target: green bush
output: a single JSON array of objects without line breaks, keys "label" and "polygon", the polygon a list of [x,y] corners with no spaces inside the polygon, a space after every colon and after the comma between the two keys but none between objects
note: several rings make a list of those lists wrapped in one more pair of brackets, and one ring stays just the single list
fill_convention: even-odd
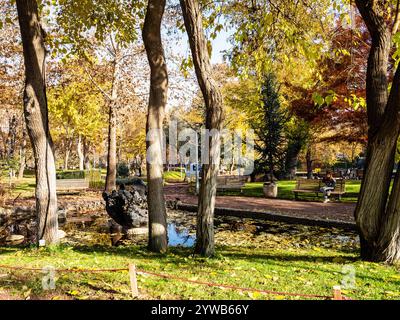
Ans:
[{"label": "green bush", "polygon": [[81,170],[68,170],[70,171],[65,171],[57,172],[56,176],[58,180],[59,179],[84,179],[85,177],[85,171]]},{"label": "green bush", "polygon": [[122,162],[123,163],[118,163],[117,168],[117,176],[120,177],[128,177],[130,175],[130,171],[128,165],[126,163]]}]

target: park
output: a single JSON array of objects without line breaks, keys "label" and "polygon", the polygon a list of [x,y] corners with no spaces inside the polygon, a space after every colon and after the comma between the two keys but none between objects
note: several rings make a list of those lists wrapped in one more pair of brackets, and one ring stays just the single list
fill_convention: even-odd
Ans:
[{"label": "park", "polygon": [[[2,0],[0,7],[0,300],[400,300],[400,0],[306,0],[302,1],[250,0],[203,1],[199,0]],[[152,314],[183,316],[186,307],[160,305],[153,305]],[[223,306],[224,314],[246,314],[247,304]],[[214,312],[211,306],[199,306],[199,312]]]}]

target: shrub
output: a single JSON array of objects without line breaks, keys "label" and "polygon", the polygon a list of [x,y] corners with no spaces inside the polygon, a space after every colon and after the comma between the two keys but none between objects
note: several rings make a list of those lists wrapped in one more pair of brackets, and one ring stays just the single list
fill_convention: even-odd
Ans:
[{"label": "shrub", "polygon": [[120,177],[128,177],[130,174],[130,170],[127,164],[123,162],[117,165],[117,176]]},{"label": "shrub", "polygon": [[85,177],[85,171],[81,170],[76,170],[74,171],[62,171],[57,173],[56,175],[57,179],[84,179]]}]

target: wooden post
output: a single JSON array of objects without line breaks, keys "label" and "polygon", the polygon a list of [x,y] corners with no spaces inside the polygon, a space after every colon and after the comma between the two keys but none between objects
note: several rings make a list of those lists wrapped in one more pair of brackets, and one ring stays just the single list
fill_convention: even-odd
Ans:
[{"label": "wooden post", "polygon": [[136,268],[135,264],[129,263],[129,273],[130,281],[132,296],[133,298],[137,298],[139,294],[138,291],[137,281],[136,272]]},{"label": "wooden post", "polygon": [[333,300],[343,300],[342,294],[341,291],[341,287],[339,286],[334,286],[333,289]]}]

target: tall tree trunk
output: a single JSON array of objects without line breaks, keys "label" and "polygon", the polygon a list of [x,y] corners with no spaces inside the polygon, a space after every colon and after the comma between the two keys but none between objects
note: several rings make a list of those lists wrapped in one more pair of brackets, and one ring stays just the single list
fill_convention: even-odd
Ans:
[{"label": "tall tree trunk", "polygon": [[[197,0],[181,0],[180,2],[182,9],[185,25],[188,36],[197,78],[200,87],[204,98],[206,109],[206,129],[213,130],[213,129],[220,130],[223,116],[222,101],[222,96],[220,91],[212,76],[212,68],[208,51],[207,41],[204,34],[202,17]],[[208,163],[202,163],[202,177],[199,198],[198,196],[197,236],[195,252],[204,256],[211,256],[215,253],[214,240],[214,212],[216,192],[216,180],[219,168],[220,156],[220,141],[219,136],[212,136],[208,138],[209,148]]]},{"label": "tall tree trunk", "polygon": [[307,175],[307,179],[311,179],[313,178],[312,165],[313,160],[312,159],[311,146],[308,146],[306,153],[306,157]]},{"label": "tall tree trunk", "polygon": [[148,192],[147,196],[149,215],[149,240],[148,244],[149,250],[156,252],[167,252],[167,229],[165,201],[163,187],[163,135],[162,128],[166,103],[167,101],[168,79],[167,69],[161,37],[161,24],[166,2],[165,0],[149,0],[142,34],[145,47],[151,71],[150,84],[150,92],[146,127],[147,133],[151,139],[146,139],[147,155],[147,170]]},{"label": "tall tree trunk", "polygon": [[46,93],[45,74],[45,60],[46,52],[44,44],[43,31],[40,24],[36,0],[18,0],[16,1],[24,55],[25,69],[24,112],[27,130],[30,138],[35,158],[36,190],[35,194],[36,200],[37,228],[37,240],[44,239],[47,244],[58,243],[58,225],[57,208],[56,185],[56,175],[52,140],[51,137],[48,124],[48,113]]},{"label": "tall tree trunk", "polygon": [[71,150],[67,149],[65,150],[64,161],[64,170],[68,170],[69,159],[70,151]]},{"label": "tall tree trunk", "polygon": [[10,160],[14,158],[16,145],[16,137],[17,123],[17,119],[15,115],[13,115],[9,120],[9,131],[7,139],[7,156]]},{"label": "tall tree trunk", "polygon": [[73,137],[69,137],[71,138],[66,138],[64,144],[65,149],[64,152],[64,170],[68,170],[69,166],[69,160],[73,143]]},{"label": "tall tree trunk", "polygon": [[115,52],[115,55],[113,63],[113,77],[111,94],[111,98],[109,102],[109,124],[108,141],[107,164],[107,169],[105,189],[108,193],[116,189],[117,161],[117,113],[118,85],[118,78],[120,70],[119,52]]},{"label": "tall tree trunk", "polygon": [[109,192],[116,189],[116,167],[117,163],[116,158],[116,111],[114,105],[114,103],[110,103],[109,110],[109,124],[108,141],[107,164],[107,170],[105,190]]},{"label": "tall tree trunk", "polygon": [[22,179],[23,177],[26,165],[26,133],[25,129],[23,129],[22,134],[22,139],[20,151],[20,157],[19,166],[18,179]]},{"label": "tall tree trunk", "polygon": [[394,163],[395,150],[400,130],[400,68],[396,72],[388,98],[388,63],[392,42],[392,35],[396,30],[391,31],[385,18],[379,11],[378,7],[383,4],[376,3],[372,0],[356,0],[357,5],[372,38],[370,53],[368,61],[366,85],[368,118],[369,127],[367,153],[365,172],[355,213],[356,222],[360,232],[361,250],[361,257],[366,260],[394,262],[399,261],[400,253],[399,223],[400,219],[400,189],[398,174],[390,195],[390,185]]},{"label": "tall tree trunk", "polygon": [[90,143],[85,137],[83,140],[83,148],[84,162],[84,166],[85,170],[89,170],[91,169],[90,156]]},{"label": "tall tree trunk", "polygon": [[291,179],[289,180],[295,179],[299,153],[301,152],[302,146],[301,142],[297,141],[290,141],[288,145],[285,162],[286,178]]},{"label": "tall tree trunk", "polygon": [[79,161],[79,170],[84,170],[84,156],[83,152],[82,139],[81,135],[78,135],[77,150]]}]

